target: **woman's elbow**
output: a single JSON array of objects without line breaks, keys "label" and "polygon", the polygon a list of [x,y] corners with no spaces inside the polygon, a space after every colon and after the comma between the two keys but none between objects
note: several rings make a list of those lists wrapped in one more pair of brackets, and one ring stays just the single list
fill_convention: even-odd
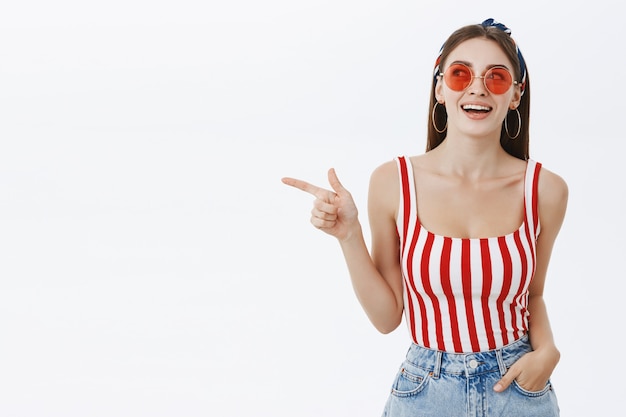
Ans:
[{"label": "woman's elbow", "polygon": [[382,321],[377,323],[373,323],[375,327],[380,333],[384,334],[388,334],[392,332],[397,329],[400,324],[402,320],[401,314],[399,317],[394,317],[393,319]]}]

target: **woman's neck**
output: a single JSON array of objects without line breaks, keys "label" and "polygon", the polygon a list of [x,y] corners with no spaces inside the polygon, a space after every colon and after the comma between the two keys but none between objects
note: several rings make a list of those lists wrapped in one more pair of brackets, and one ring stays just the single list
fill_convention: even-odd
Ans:
[{"label": "woman's neck", "polygon": [[486,137],[480,138],[465,137],[457,135],[449,135],[438,147],[433,150],[433,157],[437,157],[437,164],[442,171],[450,175],[468,178],[480,178],[496,176],[500,174],[500,170],[505,162],[510,161],[511,156],[500,145],[499,138],[490,138]]}]

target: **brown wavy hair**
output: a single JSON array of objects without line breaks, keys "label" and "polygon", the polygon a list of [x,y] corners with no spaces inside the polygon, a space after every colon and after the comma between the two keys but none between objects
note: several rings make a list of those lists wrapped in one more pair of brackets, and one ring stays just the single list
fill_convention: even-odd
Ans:
[{"label": "brown wavy hair", "polygon": [[[496,27],[477,24],[465,26],[452,33],[443,46],[440,57],[439,65],[442,69],[449,55],[458,45],[467,40],[477,38],[481,38],[495,41],[501,48],[513,65],[514,78],[521,83],[521,75],[520,62],[515,43],[509,34]],[[527,68],[524,92],[517,110],[520,112],[521,124],[519,136],[512,140],[506,132],[503,121],[500,137],[500,143],[504,150],[511,155],[526,161],[529,157],[529,124],[530,102],[530,85]],[[442,143],[446,136],[447,130],[440,134],[433,125],[433,119],[437,126],[441,127],[447,124],[447,114],[444,106],[437,106],[437,110],[434,115],[429,113],[426,151],[432,150]],[[510,134],[517,132],[518,118],[514,111],[510,111],[507,115]],[[434,78],[431,90],[429,108],[431,112],[437,102],[435,95],[436,78]]]}]

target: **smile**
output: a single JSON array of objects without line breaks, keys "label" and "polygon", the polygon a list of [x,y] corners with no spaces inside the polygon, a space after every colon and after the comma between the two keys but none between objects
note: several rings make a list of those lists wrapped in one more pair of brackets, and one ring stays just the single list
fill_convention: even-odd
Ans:
[{"label": "smile", "polygon": [[490,107],[473,104],[462,105],[462,109],[467,112],[474,112],[487,113],[491,111],[493,109]]}]

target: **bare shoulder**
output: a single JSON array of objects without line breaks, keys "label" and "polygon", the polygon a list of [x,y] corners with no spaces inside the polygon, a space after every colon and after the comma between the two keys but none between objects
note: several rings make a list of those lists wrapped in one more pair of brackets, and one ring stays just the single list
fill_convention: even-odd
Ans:
[{"label": "bare shoulder", "polygon": [[569,191],[566,181],[559,175],[542,166],[539,178],[538,191],[538,196],[539,212],[542,224],[554,224],[558,230],[563,220],[567,205]]},{"label": "bare shoulder", "polygon": [[383,210],[390,215],[394,215],[399,202],[400,190],[400,182],[397,161],[391,160],[383,163],[374,169],[370,177],[369,200],[370,211],[376,211]]},{"label": "bare shoulder", "polygon": [[399,184],[399,178],[397,162],[394,159],[389,161],[385,162],[375,168],[371,175],[370,182],[371,186],[377,189],[381,188],[383,189],[392,187],[395,185]]},{"label": "bare shoulder", "polygon": [[540,205],[542,200],[547,203],[560,205],[561,204],[567,204],[568,188],[566,181],[559,175],[543,167],[542,166],[539,181],[539,197]]}]

